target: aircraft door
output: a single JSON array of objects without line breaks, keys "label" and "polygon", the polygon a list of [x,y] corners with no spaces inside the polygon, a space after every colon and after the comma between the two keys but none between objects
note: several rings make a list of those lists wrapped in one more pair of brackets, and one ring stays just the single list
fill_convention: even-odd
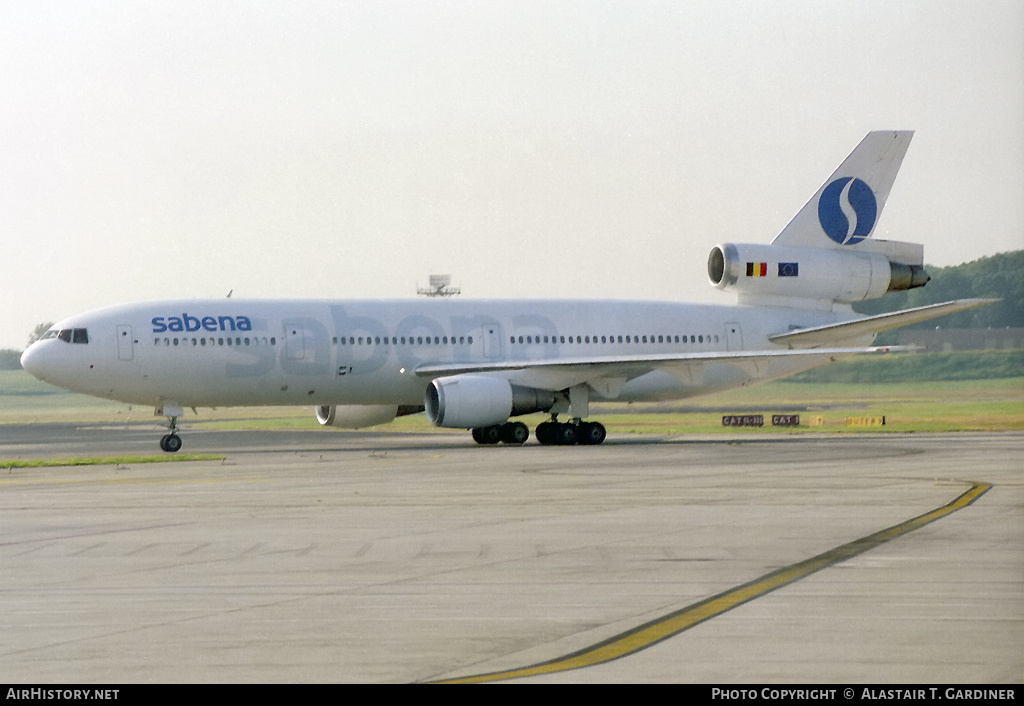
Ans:
[{"label": "aircraft door", "polygon": [[304,359],[305,355],[305,337],[302,325],[294,322],[284,322],[285,334],[285,338],[286,356],[287,360],[300,361]]},{"label": "aircraft door", "polygon": [[116,325],[116,335],[118,350],[118,359],[124,361],[129,361],[133,360],[134,350],[134,343],[131,325]]},{"label": "aircraft door", "polygon": [[501,353],[501,349],[499,333],[499,328],[497,324],[487,324],[482,327],[483,353],[485,358],[492,359],[499,358]]},{"label": "aircraft door", "polygon": [[730,322],[724,324],[725,330],[725,334],[728,351],[739,351],[743,350],[743,342],[741,329],[739,322]]}]

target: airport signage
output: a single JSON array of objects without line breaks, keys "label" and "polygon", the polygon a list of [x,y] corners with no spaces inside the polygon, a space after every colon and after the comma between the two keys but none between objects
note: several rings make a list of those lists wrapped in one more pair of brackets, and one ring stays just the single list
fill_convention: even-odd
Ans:
[{"label": "airport signage", "polygon": [[760,427],[764,425],[764,416],[759,414],[757,415],[722,415],[722,426],[749,426]]}]

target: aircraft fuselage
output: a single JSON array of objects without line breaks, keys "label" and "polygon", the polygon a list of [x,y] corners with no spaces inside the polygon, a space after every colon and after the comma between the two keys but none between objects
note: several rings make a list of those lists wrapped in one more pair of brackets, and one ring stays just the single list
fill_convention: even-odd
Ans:
[{"label": "aircraft fuselage", "polygon": [[[350,300],[275,301],[219,299],[167,301],[112,307],[74,316],[55,325],[53,331],[85,331],[89,342],[77,344],[55,336],[32,347],[25,357],[24,366],[55,385],[128,403],[158,405],[170,399],[185,406],[421,404],[431,377],[416,373],[422,366],[527,364],[649,355],[773,349],[767,335],[788,329],[830,323],[845,318],[832,312],[634,301],[589,300]],[[595,386],[592,398],[634,401],[681,398],[728,388],[818,365],[821,360],[780,360],[772,369],[746,370],[731,364],[707,363],[698,377],[653,370],[624,381],[612,391]],[[516,383],[516,371],[512,368],[501,375]]]}]

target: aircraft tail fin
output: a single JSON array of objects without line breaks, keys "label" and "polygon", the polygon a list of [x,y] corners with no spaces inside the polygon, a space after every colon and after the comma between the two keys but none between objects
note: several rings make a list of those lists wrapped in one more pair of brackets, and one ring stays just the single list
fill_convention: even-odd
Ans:
[{"label": "aircraft tail fin", "polygon": [[[857,250],[868,249],[876,251],[881,249],[864,242],[873,232],[894,182],[913,135],[913,131],[875,131],[868,134],[774,240],[772,245]],[[851,247],[862,243],[869,247]]]},{"label": "aircraft tail fin", "polygon": [[708,272],[711,283],[719,289],[736,291],[739,303],[825,309],[883,296],[887,291],[899,291],[924,286],[930,279],[923,266],[923,246],[916,243],[880,240],[871,237],[914,133],[910,131],[878,131],[869,133],[770,245],[731,243],[714,246],[708,258]]}]

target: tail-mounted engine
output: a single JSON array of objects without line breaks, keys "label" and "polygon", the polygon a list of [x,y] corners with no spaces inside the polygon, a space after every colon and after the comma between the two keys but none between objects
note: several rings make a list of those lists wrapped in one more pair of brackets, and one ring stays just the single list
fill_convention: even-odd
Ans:
[{"label": "tail-mounted engine", "polygon": [[[849,303],[878,298],[890,291],[898,291],[924,286],[929,280],[913,244],[890,241],[874,241],[858,251],[749,244],[727,244],[714,246],[708,258],[708,273],[711,283],[718,288],[736,292],[741,300],[750,297]],[[897,260],[901,256],[916,265]]]}]

